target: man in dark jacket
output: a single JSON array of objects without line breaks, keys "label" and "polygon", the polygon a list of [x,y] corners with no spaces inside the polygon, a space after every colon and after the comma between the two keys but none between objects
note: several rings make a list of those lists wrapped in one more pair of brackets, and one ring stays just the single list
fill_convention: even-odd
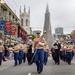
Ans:
[{"label": "man in dark jacket", "polygon": [[60,62],[60,58],[59,60],[60,54],[61,44],[59,43],[59,39],[56,39],[56,42],[54,43],[55,49],[55,64],[58,64],[59,66]]}]

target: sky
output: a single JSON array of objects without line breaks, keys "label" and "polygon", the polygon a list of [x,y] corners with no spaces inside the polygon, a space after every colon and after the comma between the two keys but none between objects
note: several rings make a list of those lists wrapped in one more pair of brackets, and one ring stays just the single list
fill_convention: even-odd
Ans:
[{"label": "sky", "polygon": [[49,7],[50,14],[50,18],[52,30],[52,33],[55,33],[55,28],[58,27],[63,27],[64,28],[64,32],[65,34],[70,33],[75,29],[75,0],[4,0],[10,7],[14,12],[16,9],[16,13],[19,17],[19,10],[21,5],[22,11],[23,13],[24,5],[26,5],[26,9],[28,12],[28,8],[30,5],[30,11],[31,9],[30,13],[31,11],[30,16],[30,26],[31,26],[33,30],[40,29],[38,30],[43,30],[44,24],[45,15],[47,3],[48,3]]}]

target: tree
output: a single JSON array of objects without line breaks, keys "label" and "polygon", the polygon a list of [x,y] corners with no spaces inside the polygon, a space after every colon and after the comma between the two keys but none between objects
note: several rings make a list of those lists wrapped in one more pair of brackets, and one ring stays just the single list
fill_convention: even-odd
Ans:
[{"label": "tree", "polygon": [[37,37],[33,34],[30,34],[31,37],[32,35],[32,40],[33,40]]}]

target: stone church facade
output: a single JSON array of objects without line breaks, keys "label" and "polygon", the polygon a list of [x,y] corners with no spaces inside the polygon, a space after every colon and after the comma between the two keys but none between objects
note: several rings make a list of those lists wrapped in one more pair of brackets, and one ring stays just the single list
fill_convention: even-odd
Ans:
[{"label": "stone church facade", "polygon": [[26,8],[24,4],[24,11],[22,13],[21,8],[20,6],[20,24],[23,29],[28,33],[26,34],[30,34],[30,6],[28,12],[26,12]]}]

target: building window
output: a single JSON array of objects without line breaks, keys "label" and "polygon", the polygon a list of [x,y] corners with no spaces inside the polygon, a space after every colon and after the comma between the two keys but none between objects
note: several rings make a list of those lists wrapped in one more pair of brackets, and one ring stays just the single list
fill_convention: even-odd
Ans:
[{"label": "building window", "polygon": [[28,19],[26,19],[26,26],[28,26]]},{"label": "building window", "polygon": [[21,24],[23,27],[23,19],[21,19]]}]

